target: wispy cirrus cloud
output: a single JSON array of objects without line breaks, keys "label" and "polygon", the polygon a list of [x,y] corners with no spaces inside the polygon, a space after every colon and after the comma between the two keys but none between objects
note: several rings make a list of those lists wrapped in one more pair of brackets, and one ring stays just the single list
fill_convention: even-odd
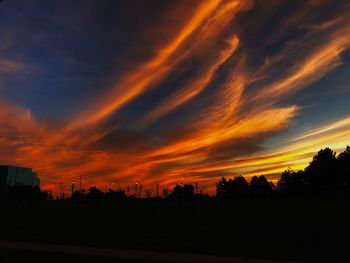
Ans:
[{"label": "wispy cirrus cloud", "polygon": [[154,109],[145,116],[141,121],[142,123],[149,124],[153,122],[182,105],[186,103],[199,94],[208,86],[213,79],[217,71],[221,65],[227,61],[227,60],[234,52],[238,47],[239,42],[238,37],[234,36],[228,40],[228,48],[221,51],[219,51],[219,55],[217,59],[209,64],[206,68],[202,69],[198,76],[190,80],[189,83],[164,100]]},{"label": "wispy cirrus cloud", "polygon": [[4,58],[0,57],[0,74],[9,73],[19,73],[24,72],[24,71],[33,69],[33,67],[29,65],[12,59]]},{"label": "wispy cirrus cloud", "polygon": [[304,61],[297,63],[290,69],[290,73],[283,78],[262,89],[253,99],[267,99],[271,100],[275,97],[279,98],[284,95],[287,95],[298,90],[323,77],[323,76],[337,67],[341,64],[341,54],[350,47],[350,41],[347,36],[350,31],[350,24],[345,24],[344,28],[329,36],[325,43],[319,47],[313,52],[307,55]]},{"label": "wispy cirrus cloud", "polygon": [[[202,50],[196,48],[198,41],[209,42],[218,37],[227,24],[234,15],[247,5],[249,1],[223,1],[216,0],[209,3],[202,2],[194,12],[192,16],[169,43],[158,51],[156,56],[143,64],[136,66],[137,70],[129,73],[112,88],[108,95],[101,98],[101,102],[96,107],[92,107],[87,113],[83,113],[73,120],[72,126],[94,123],[107,117],[129,102],[136,98],[155,85],[173,71],[176,66],[182,61],[191,57],[192,54]],[[187,40],[192,41],[192,46],[185,45]],[[208,30],[201,30],[202,27]]]},{"label": "wispy cirrus cloud", "polygon": [[[287,98],[316,82],[343,63],[343,54],[350,48],[350,26],[346,19],[349,8],[345,8],[339,13],[333,12],[325,20],[313,13],[311,22],[308,15],[317,4],[302,5],[288,16],[287,20],[273,27],[268,17],[275,17],[279,10],[287,4],[281,1],[273,5],[250,1],[201,1],[175,13],[184,18],[180,25],[176,23],[168,28],[168,34],[153,38],[149,56],[136,61],[134,66],[120,73],[109,89],[97,87],[94,97],[63,121],[34,118],[31,111],[0,100],[0,126],[2,151],[10,154],[2,157],[2,161],[33,167],[42,175],[44,184],[53,186],[60,181],[67,182],[82,175],[86,185],[105,185],[117,180],[125,186],[137,180],[148,186],[157,183],[172,185],[184,177],[187,182],[196,181],[211,186],[219,177],[241,173],[249,176],[258,173],[266,173],[275,179],[276,174],[289,166],[295,169],[303,168],[316,150],[325,146],[339,147],[347,142],[349,120],[346,118],[306,132],[281,146],[266,150],[262,145],[263,141],[290,128],[295,118],[304,113],[296,102],[285,103]],[[24,64],[0,58],[0,73],[19,72],[27,68]],[[290,35],[283,28],[294,29],[297,33]],[[133,42],[136,54],[142,44]],[[178,76],[184,77],[181,81],[173,81]],[[158,28],[164,26],[155,22],[154,27]],[[256,21],[252,21],[257,11]],[[281,20],[277,15],[277,22]]]}]

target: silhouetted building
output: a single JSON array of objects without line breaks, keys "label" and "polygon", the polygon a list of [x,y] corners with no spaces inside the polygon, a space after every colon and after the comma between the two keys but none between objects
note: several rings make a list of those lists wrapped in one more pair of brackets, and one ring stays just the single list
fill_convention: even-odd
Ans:
[{"label": "silhouetted building", "polygon": [[40,187],[40,181],[36,173],[31,170],[33,169],[29,168],[27,168],[5,165],[0,165],[0,191],[4,191],[3,192],[7,190],[7,186],[13,186],[18,184],[35,187],[35,186]]}]

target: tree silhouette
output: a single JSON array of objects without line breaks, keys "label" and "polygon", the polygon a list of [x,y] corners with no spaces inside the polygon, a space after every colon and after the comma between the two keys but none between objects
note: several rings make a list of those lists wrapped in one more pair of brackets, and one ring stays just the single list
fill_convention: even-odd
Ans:
[{"label": "tree silhouette", "polygon": [[339,185],[339,179],[336,172],[336,153],[328,147],[319,151],[313,158],[309,165],[305,169],[306,176],[309,182],[310,190],[314,193],[320,194],[329,193],[335,193],[337,190],[337,185]]},{"label": "tree silhouette", "polygon": [[299,171],[295,172],[290,169],[286,169],[281,175],[281,177],[277,184],[277,190],[283,193],[291,195],[304,194],[308,193],[309,185],[309,179],[308,181],[304,171]]},{"label": "tree silhouette", "polygon": [[339,154],[337,158],[338,177],[341,184],[340,186],[342,190],[342,193],[348,195],[350,194],[350,147],[348,146],[347,146],[345,151]]},{"label": "tree silhouette", "polygon": [[223,177],[217,184],[217,195],[220,197],[233,198],[231,197],[243,196],[247,195],[249,190],[249,185],[245,178],[244,177],[240,175],[228,180],[228,181]]},{"label": "tree silhouette", "polygon": [[163,191],[163,198],[168,198],[169,196],[169,189],[168,188],[164,188]]},{"label": "tree silhouette", "polygon": [[268,181],[265,177],[265,176],[262,175],[258,177],[257,176],[253,176],[251,179],[249,186],[250,191],[252,195],[262,196],[266,196],[271,194],[272,193],[274,188],[274,184]]},{"label": "tree silhouette", "polygon": [[222,177],[216,184],[216,195],[219,197],[225,197],[227,193],[227,181],[225,177]]},{"label": "tree silhouette", "polygon": [[170,197],[173,198],[189,199],[194,197],[194,189],[193,185],[189,184],[183,184],[185,185],[179,184],[174,187],[172,193],[171,191]]},{"label": "tree silhouette", "polygon": [[337,158],[335,152],[329,148],[322,149],[315,155],[309,165],[302,171],[294,172],[289,169],[283,172],[279,181],[278,180],[277,188],[281,193],[292,194],[306,194],[313,195],[342,196],[350,194],[350,147],[347,146],[346,150],[338,155]]}]

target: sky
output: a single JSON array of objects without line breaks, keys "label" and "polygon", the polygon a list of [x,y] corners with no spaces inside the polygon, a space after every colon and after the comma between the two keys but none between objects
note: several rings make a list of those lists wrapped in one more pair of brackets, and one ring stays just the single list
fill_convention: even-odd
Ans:
[{"label": "sky", "polygon": [[174,1],[152,0],[91,1],[45,0],[3,0],[0,5],[0,163],[34,168],[39,174],[43,188],[57,190],[61,181],[66,187],[81,177],[83,188],[94,185],[103,189],[115,185],[125,188],[141,182],[145,191],[154,191],[157,184],[164,188],[172,187],[178,183],[198,183],[204,192],[212,193],[215,189],[215,182],[222,177],[264,175],[275,182],[282,171],[289,167],[294,170],[303,169],[319,149],[329,147],[341,153],[350,142],[350,5],[349,1],[315,0],[296,1],[274,0],[180,0]]}]

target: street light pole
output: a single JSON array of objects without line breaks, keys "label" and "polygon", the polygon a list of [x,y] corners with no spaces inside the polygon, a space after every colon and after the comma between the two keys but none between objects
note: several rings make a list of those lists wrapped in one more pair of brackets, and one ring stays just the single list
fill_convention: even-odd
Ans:
[{"label": "street light pole", "polygon": [[72,195],[75,189],[75,183],[76,183],[74,179],[72,182],[72,186],[71,191],[72,189]]},{"label": "street light pole", "polygon": [[137,181],[136,180],[135,187],[135,197],[137,197],[138,193],[138,186],[139,182]]}]

